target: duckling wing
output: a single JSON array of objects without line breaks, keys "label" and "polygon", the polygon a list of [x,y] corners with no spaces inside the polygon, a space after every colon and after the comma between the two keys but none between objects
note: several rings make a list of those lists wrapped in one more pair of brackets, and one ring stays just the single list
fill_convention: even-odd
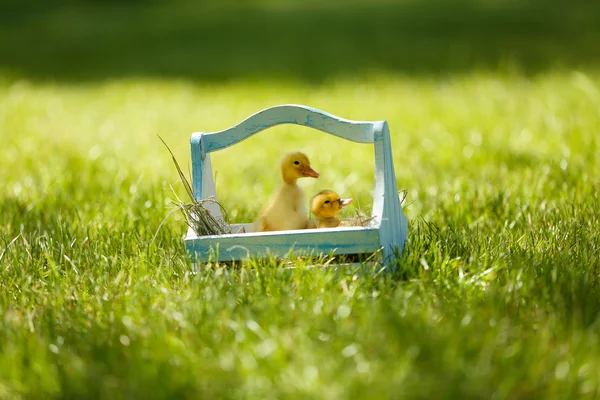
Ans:
[{"label": "duckling wing", "polygon": [[313,220],[307,220],[307,224],[306,228],[309,229],[315,229],[319,227],[318,222],[319,221]]},{"label": "duckling wing", "polygon": [[262,214],[263,223],[273,230],[282,230],[305,229],[308,223],[308,215],[304,199],[304,194],[298,186],[294,185],[284,184],[274,197],[269,206]]},{"label": "duckling wing", "polygon": [[269,225],[264,217],[265,216],[260,215],[254,222],[252,226],[252,231],[255,232],[260,232],[271,231],[273,230]]},{"label": "duckling wing", "polygon": [[337,227],[341,225],[341,220],[336,218],[329,218],[331,219],[326,219],[318,221],[318,224],[319,228],[330,228]]}]

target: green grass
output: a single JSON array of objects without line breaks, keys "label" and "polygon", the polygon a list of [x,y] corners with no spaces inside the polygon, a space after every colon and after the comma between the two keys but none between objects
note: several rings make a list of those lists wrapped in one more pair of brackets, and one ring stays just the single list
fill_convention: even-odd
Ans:
[{"label": "green grass", "polygon": [[[324,55],[333,44],[346,46],[333,62],[298,60],[274,38],[265,49],[245,36],[237,46],[233,38],[211,38],[207,46],[228,61],[222,70],[185,51],[180,30],[157,47],[143,40],[174,24],[170,17],[189,15],[195,9],[219,14],[219,8],[180,3],[161,18],[161,4],[141,3],[124,8],[99,4],[52,10],[32,16],[14,7],[14,19],[0,19],[0,32],[22,33],[9,39],[0,33],[0,60],[0,383],[0,398],[435,398],[536,399],[595,398],[600,395],[600,144],[600,75],[591,43],[599,36],[596,7],[583,1],[563,13],[532,1],[526,10],[501,9],[496,20],[486,10],[494,2],[459,3],[466,28],[456,33],[451,22],[433,29],[427,46],[427,24],[418,18],[405,30],[390,25],[382,30],[345,31],[317,48]],[[224,129],[262,108],[281,103],[305,103],[349,119],[389,120],[398,187],[409,191],[404,210],[409,218],[409,245],[394,274],[379,274],[368,267],[308,269],[304,260],[289,260],[297,269],[283,269],[281,261],[248,262],[236,270],[206,264],[194,273],[183,248],[184,221],[177,216],[168,220],[152,242],[158,227],[170,210],[171,186],[184,195],[170,156],[157,135],[165,139],[182,165],[188,165],[190,132]],[[298,149],[308,153],[321,178],[301,183],[308,195],[330,187],[368,210],[373,183],[373,156],[368,146],[352,144],[304,128],[281,125],[213,156],[219,198],[235,222],[252,221],[278,183],[277,165],[283,152]],[[315,16],[309,4],[290,27],[280,26],[283,38],[295,37],[312,20],[317,33],[332,34],[330,8]],[[106,18],[125,32],[117,54],[139,46],[138,57],[106,58],[111,41],[98,32]],[[451,61],[456,48],[480,36],[492,21],[490,49],[478,46],[471,56],[436,66],[434,54]],[[433,21],[445,21],[442,10],[432,14],[414,4],[379,1],[372,14],[409,10]],[[41,58],[53,50],[31,48],[36,35],[50,36],[63,58]],[[287,2],[266,2],[253,13],[283,13],[293,20]],[[379,43],[375,69],[357,57],[371,43]],[[409,42],[412,33],[423,40],[408,50],[411,61],[388,44]],[[92,37],[88,58],[77,65],[71,57]],[[347,22],[359,18],[360,1],[344,13]],[[522,19],[519,41],[511,35],[515,15]],[[140,9],[141,28],[126,23]],[[254,37],[269,37],[271,28],[258,27]],[[247,12],[229,4],[235,21]],[[216,27],[230,33],[228,22],[216,20]],[[178,56],[169,64],[166,49]],[[512,55],[502,51],[519,42]]]}]

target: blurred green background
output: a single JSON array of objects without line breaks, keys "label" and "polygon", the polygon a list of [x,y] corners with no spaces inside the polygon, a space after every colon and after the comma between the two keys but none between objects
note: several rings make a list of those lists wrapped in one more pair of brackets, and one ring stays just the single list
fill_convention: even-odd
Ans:
[{"label": "blurred green background", "polygon": [[444,0],[302,1],[278,0],[236,1],[134,1],[66,0],[53,2],[5,0],[0,7],[0,67],[4,74],[38,80],[53,80],[66,82],[91,81],[130,77],[158,77],[210,82],[262,79],[302,80],[308,83],[323,83],[333,78],[365,77],[372,73],[429,75],[466,74],[476,71],[518,71],[528,74],[537,74],[558,68],[595,68],[600,58],[600,8],[594,0],[561,1],[555,0]]},{"label": "blurred green background", "polygon": [[[31,165],[42,177],[49,165],[63,165],[63,175],[80,181],[79,171],[70,171],[64,157],[80,157],[83,165],[92,161],[112,177],[144,174],[146,183],[160,185],[173,172],[156,134],[165,138],[184,167],[189,159],[188,139],[191,132],[221,130],[268,106],[285,103],[303,103],[351,119],[390,121],[399,187],[413,189],[412,198],[427,196],[418,183],[434,184],[432,176],[454,186],[456,175],[475,175],[478,162],[495,177],[502,162],[509,168],[535,165],[540,159],[566,156],[564,128],[557,130],[543,107],[572,107],[567,100],[596,99],[594,83],[600,51],[600,8],[595,1],[428,0],[318,1],[261,0],[257,1],[97,1],[67,0],[51,2],[9,0],[0,5],[0,82],[6,90],[2,134],[7,142],[5,184],[20,180],[18,165]],[[319,166],[333,162],[330,150],[337,150],[337,169],[327,168],[325,179],[303,183],[310,193],[326,188],[346,192],[368,205],[373,177],[371,152],[302,128],[286,126],[275,128],[214,156],[219,196],[236,219],[253,218],[278,180],[276,168],[266,177],[264,163],[276,164],[282,153],[296,148],[311,153]],[[40,136],[56,149],[44,159],[31,152]],[[360,169],[339,160],[340,154],[360,152]],[[590,151],[585,157],[594,157],[591,136],[570,137]],[[529,133],[551,132],[533,147]],[[423,200],[407,211],[415,217],[422,213]],[[228,160],[245,158],[244,167],[230,168]],[[564,96],[565,102],[546,101],[542,96]],[[477,151],[482,142],[493,146],[485,152]],[[453,157],[465,151],[472,154],[459,161]],[[423,158],[438,160],[423,169]],[[446,168],[450,162],[461,168],[458,173]],[[576,86],[576,91],[564,92],[566,86]]]}]

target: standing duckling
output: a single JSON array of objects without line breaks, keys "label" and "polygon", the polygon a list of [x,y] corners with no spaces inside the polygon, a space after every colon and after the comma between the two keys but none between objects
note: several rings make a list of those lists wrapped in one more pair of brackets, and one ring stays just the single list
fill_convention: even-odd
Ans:
[{"label": "standing duckling", "polygon": [[307,156],[300,152],[294,152],[284,156],[281,165],[281,174],[283,183],[271,200],[269,204],[254,223],[253,228],[253,232],[269,231],[303,229],[307,228],[308,220],[308,215],[306,207],[304,194],[296,182],[299,178],[307,177],[318,178],[319,174],[310,167],[310,162]]},{"label": "standing duckling", "polygon": [[317,219],[313,222],[312,227],[321,228],[339,227],[342,221],[337,216],[338,212],[344,207],[352,203],[352,199],[342,199],[336,192],[329,190],[324,190],[313,197],[311,204],[311,210]]}]

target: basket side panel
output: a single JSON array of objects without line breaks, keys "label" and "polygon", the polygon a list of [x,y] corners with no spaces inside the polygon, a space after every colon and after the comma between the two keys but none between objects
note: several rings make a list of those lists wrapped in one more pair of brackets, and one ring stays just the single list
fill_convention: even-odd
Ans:
[{"label": "basket side panel", "polygon": [[[397,187],[391,148],[391,142],[388,124],[385,122],[376,130],[374,147],[375,155],[375,188],[373,212],[378,214],[374,216],[380,231],[380,243],[384,250],[384,258],[389,261],[396,253],[401,254],[408,237],[408,226],[406,217],[403,212],[399,198]],[[394,268],[395,263],[386,263],[392,266]]]},{"label": "basket side panel", "polygon": [[300,255],[339,254],[349,254],[372,253],[379,249],[379,234],[376,229],[327,229],[299,231],[288,231],[202,237],[186,237],[186,247],[195,262],[208,260],[221,261],[233,261],[251,258],[283,257],[291,253]]}]

